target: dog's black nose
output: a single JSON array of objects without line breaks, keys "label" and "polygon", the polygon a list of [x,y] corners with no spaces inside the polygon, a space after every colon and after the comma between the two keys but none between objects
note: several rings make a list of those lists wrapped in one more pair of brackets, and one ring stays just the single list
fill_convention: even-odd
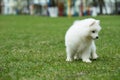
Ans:
[{"label": "dog's black nose", "polygon": [[98,37],[97,35],[96,39],[100,38]]}]

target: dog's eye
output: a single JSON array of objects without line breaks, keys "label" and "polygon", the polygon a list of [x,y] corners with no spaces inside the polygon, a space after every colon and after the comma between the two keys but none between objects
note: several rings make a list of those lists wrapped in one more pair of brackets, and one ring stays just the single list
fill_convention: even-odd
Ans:
[{"label": "dog's eye", "polygon": [[92,31],[92,33],[95,33],[95,31]]}]

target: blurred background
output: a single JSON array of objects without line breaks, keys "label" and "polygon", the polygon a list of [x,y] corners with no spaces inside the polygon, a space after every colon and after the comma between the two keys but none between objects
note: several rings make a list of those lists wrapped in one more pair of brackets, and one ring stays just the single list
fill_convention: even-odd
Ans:
[{"label": "blurred background", "polygon": [[119,15],[120,13],[120,0],[0,0],[0,14],[7,15],[31,15],[48,16],[52,17],[65,16],[84,16],[89,15],[89,16],[106,15],[112,15],[116,14]]}]

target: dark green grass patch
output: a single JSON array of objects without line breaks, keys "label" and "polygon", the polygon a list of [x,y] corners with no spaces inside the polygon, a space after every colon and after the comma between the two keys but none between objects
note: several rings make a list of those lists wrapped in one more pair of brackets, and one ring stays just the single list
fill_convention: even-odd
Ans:
[{"label": "dark green grass patch", "polygon": [[120,16],[99,16],[94,18],[101,20],[101,23],[102,29],[100,33],[100,39],[96,41],[97,48],[97,52],[100,58],[94,61],[90,64],[84,63],[80,60],[79,61],[67,62],[65,61],[66,57],[66,55],[64,43],[64,36],[66,31],[72,23],[75,20],[87,18],[88,17],[79,17],[69,18],[65,17],[55,18],[44,17],[32,16],[0,16],[0,80],[119,80],[120,78]]}]

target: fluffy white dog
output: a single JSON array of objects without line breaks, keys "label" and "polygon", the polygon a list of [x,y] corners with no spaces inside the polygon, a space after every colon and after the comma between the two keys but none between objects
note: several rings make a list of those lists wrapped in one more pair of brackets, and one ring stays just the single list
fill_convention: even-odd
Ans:
[{"label": "fluffy white dog", "polygon": [[94,40],[97,39],[98,39],[98,34],[101,29],[100,24],[99,26],[100,22],[99,20],[96,20],[92,18],[89,18],[87,19],[75,21],[71,27],[70,27],[66,33],[65,37],[65,41],[66,49],[67,57],[66,61],[73,61],[73,59],[77,59],[81,58],[83,62],[91,63],[91,62],[90,58],[97,59],[98,57],[96,53],[96,48]]}]

